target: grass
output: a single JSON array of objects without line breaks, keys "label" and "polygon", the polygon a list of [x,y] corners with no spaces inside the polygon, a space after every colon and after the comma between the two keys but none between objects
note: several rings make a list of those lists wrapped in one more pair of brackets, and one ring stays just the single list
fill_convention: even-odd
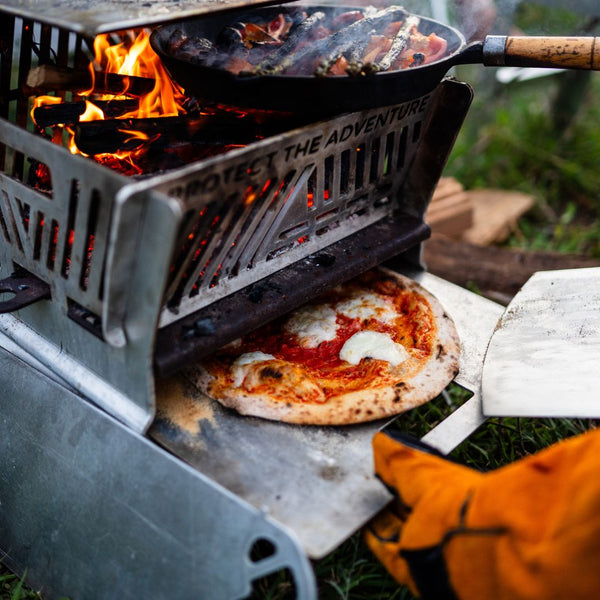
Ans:
[{"label": "grass", "polygon": [[600,213],[600,172],[597,167],[600,162],[600,106],[596,100],[600,95],[600,80],[594,72],[590,78],[581,103],[575,108],[568,123],[555,116],[553,100],[559,93],[562,85],[570,85],[573,73],[567,73],[504,89],[491,105],[485,97],[475,100],[446,169],[447,174],[455,176],[468,190],[485,187],[521,191],[536,197],[536,208],[520,221],[518,230],[509,241],[509,245],[536,250],[545,249],[600,257],[599,217]]},{"label": "grass", "polygon": [[9,571],[0,562],[0,600],[41,600],[41,597],[35,592],[27,588],[24,582],[24,578],[20,578]]},{"label": "grass", "polygon": [[[600,257],[600,101],[600,76],[594,73],[584,87],[585,78],[566,73],[515,85],[501,86],[492,82],[493,74],[482,67],[464,67],[458,74],[459,78],[473,81],[476,97],[447,166],[446,174],[456,177],[467,189],[486,187],[523,191],[536,197],[536,206],[519,224],[506,245],[533,250],[552,250]],[[512,419],[489,420],[452,453],[452,457],[462,463],[481,470],[495,469],[596,425],[593,421],[557,419]],[[325,600],[412,600],[412,596],[406,588],[398,586],[373,557],[357,533],[326,558],[314,564],[319,587],[319,598]],[[451,405],[441,398],[398,419],[394,426],[419,436],[466,399],[464,392],[456,387],[450,393]],[[535,8],[519,15],[521,27],[532,33],[539,33],[545,16],[544,30],[559,33],[584,26],[579,19],[566,11],[540,14]],[[0,565],[0,600],[40,600],[41,596],[25,587],[24,582]],[[283,573],[256,584],[254,599],[282,600],[293,597],[291,581]],[[571,107],[559,97],[563,89],[568,89],[567,100],[576,102]]]},{"label": "grass", "polygon": [[[521,191],[536,197],[536,208],[520,221],[518,229],[506,245],[533,250],[550,250],[600,257],[600,126],[600,78],[597,73],[569,71],[532,80],[505,85],[497,82],[495,69],[476,67],[460,67],[457,76],[473,83],[476,92],[475,99],[447,166],[447,174],[454,176],[468,189],[485,187]],[[572,13],[567,9],[556,9],[524,4],[517,13],[515,25],[527,35],[598,34],[599,20]]]}]

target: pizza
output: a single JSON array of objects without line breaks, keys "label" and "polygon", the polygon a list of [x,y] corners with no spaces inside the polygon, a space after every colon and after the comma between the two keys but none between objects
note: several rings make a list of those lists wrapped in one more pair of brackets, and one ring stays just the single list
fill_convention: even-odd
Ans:
[{"label": "pizza", "polygon": [[225,346],[193,368],[188,375],[205,394],[239,413],[296,424],[343,425],[374,420],[398,414],[429,401],[440,393],[458,372],[459,340],[454,324],[437,299],[416,282],[393,271],[377,268],[339,285],[313,301]]}]

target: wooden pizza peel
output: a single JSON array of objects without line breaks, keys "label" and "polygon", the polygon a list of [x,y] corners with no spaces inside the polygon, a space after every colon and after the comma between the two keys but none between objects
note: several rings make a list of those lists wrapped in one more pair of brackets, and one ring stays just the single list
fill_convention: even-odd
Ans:
[{"label": "wooden pizza peel", "polygon": [[482,380],[482,408],[485,416],[599,418],[600,414],[600,268],[583,268],[535,273],[514,297],[501,317],[489,343],[483,367]]}]

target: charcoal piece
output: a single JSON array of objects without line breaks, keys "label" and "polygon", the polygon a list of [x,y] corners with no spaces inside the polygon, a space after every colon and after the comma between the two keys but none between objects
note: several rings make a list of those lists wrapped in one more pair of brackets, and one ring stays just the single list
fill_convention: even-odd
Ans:
[{"label": "charcoal piece", "polygon": [[350,49],[347,56],[348,61],[348,65],[346,69],[347,75],[354,76],[360,75],[363,71],[363,63],[362,58],[371,36],[375,34],[375,30],[372,30],[369,34],[364,36],[361,40],[357,41]]},{"label": "charcoal piece", "polygon": [[180,29],[175,29],[171,34],[167,40],[166,45],[167,51],[172,54],[176,53],[179,46],[187,39],[187,35]]},{"label": "charcoal piece", "polygon": [[174,52],[174,56],[193,64],[205,64],[210,62],[210,59],[216,56],[217,50],[211,41],[205,38],[195,36],[186,38],[179,43]]},{"label": "charcoal piece", "polygon": [[[242,34],[239,28],[231,25],[222,29],[217,35],[215,39],[215,45],[220,52],[230,52],[239,49],[245,48]],[[243,27],[240,23],[239,27]]]}]

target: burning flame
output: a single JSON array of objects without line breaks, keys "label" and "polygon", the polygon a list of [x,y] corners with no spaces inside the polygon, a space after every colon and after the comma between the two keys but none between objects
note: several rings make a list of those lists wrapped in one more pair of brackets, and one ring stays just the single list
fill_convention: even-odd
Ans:
[{"label": "burning flame", "polygon": [[[150,46],[149,35],[146,30],[141,30],[133,42],[129,38],[116,45],[111,45],[109,35],[100,35],[95,38],[94,45],[95,58],[89,67],[93,82],[95,79],[95,68],[105,73],[116,73],[122,75],[154,79],[154,87],[151,92],[142,96],[136,111],[125,114],[122,118],[139,118],[163,116],[175,116],[185,111],[182,105],[185,98],[182,92],[171,80],[159,59]],[[115,96],[104,95],[99,99],[111,99]],[[126,87],[123,92],[127,91]]]},{"label": "burning flame", "polygon": [[[149,34],[145,29],[136,34],[131,32],[119,43],[113,44],[108,34],[98,35],[94,41],[94,59],[89,64],[91,83],[90,89],[78,93],[85,99],[85,111],[79,117],[79,122],[105,119],[104,111],[93,102],[100,100],[104,101],[117,100],[127,96],[131,81],[129,77],[139,77],[153,81],[153,87],[150,92],[140,95],[136,109],[122,113],[119,118],[127,119],[175,116],[186,113],[184,106],[185,97],[181,89],[172,82],[159,59],[150,46]],[[96,155],[95,159],[104,164],[111,160],[126,161],[135,167],[136,158],[143,153],[144,139],[150,139],[139,132],[124,128],[123,132],[128,134],[129,139],[135,138],[140,140],[140,144],[135,149],[108,155]],[[99,94],[95,92],[98,73],[115,73],[123,77],[123,90],[117,90],[115,94]],[[64,128],[68,133],[68,138],[64,143],[73,154],[85,154],[77,148],[74,140],[76,132],[67,124]],[[55,96],[40,96],[34,99],[33,108],[63,102],[62,98]],[[54,127],[53,141],[59,144],[63,143],[63,127]]]},{"label": "burning flame", "polygon": [[98,107],[89,101],[85,101],[86,108],[84,112],[80,117],[80,121],[85,121],[100,120],[104,119],[104,112]]}]

